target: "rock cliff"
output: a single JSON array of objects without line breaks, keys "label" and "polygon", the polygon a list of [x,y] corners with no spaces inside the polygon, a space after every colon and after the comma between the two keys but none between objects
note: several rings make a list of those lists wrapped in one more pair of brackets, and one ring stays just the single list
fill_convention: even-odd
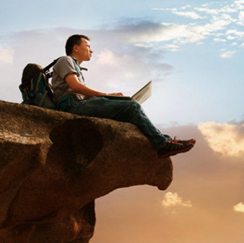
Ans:
[{"label": "rock cliff", "polygon": [[145,184],[155,186],[162,190],[166,189],[172,181],[172,164],[170,158],[161,160],[157,159],[156,153],[150,143],[134,125],[111,120],[77,116],[71,114],[49,110],[31,106],[0,101],[0,243],[61,243],[71,242],[88,243],[93,234],[95,225],[95,217],[94,200],[107,194],[119,188]]}]

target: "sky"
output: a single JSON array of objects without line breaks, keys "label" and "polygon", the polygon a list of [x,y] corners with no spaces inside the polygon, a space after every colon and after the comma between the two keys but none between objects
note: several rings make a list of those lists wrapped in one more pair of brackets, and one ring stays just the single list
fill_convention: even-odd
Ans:
[{"label": "sky", "polygon": [[93,54],[92,60],[81,65],[88,68],[88,72],[84,73],[87,85],[95,89],[106,92],[122,92],[126,95],[131,95],[151,79],[153,83],[152,95],[142,106],[149,118],[163,133],[184,138],[193,137],[197,139],[196,147],[187,154],[172,157],[174,168],[174,180],[166,192],[147,186],[141,186],[117,190],[96,201],[97,222],[95,235],[91,243],[130,243],[134,242],[147,243],[179,243],[216,243],[243,242],[244,204],[243,179],[244,169],[243,162],[244,148],[243,69],[242,65],[244,48],[244,0],[212,1],[200,0],[196,1],[176,0],[167,1],[161,0],[112,0],[48,0],[1,0],[0,5],[0,99],[19,104],[22,100],[19,86],[23,69],[27,63],[38,63],[44,67],[58,57],[65,55],[64,48],[67,37],[76,33],[88,35],[91,39]]}]

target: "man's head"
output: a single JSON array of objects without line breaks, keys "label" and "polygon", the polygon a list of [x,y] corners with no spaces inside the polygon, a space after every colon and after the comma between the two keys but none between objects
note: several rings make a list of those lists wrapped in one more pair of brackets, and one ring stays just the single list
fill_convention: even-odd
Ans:
[{"label": "man's head", "polygon": [[83,35],[81,35],[75,34],[77,35],[73,35],[68,38],[66,44],[65,48],[66,50],[66,55],[71,55],[71,53],[73,52],[73,48],[75,45],[79,45],[78,46],[82,43],[82,39],[84,39],[88,41],[90,41],[90,40],[87,36]]},{"label": "man's head", "polygon": [[89,61],[91,57],[92,51],[90,47],[89,41],[90,41],[89,37],[88,37],[84,35],[80,35],[76,34],[69,37],[66,43],[65,50],[66,48],[66,55],[70,55],[76,58],[80,62],[85,61]]}]

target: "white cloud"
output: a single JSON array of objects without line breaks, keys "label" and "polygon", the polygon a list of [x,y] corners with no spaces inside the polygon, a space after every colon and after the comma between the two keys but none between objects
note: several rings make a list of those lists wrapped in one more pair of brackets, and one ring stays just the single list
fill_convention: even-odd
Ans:
[{"label": "white cloud", "polygon": [[172,23],[161,23],[160,25],[154,26],[149,26],[142,31],[138,31],[133,34],[133,35],[129,37],[129,42],[142,43],[159,42],[174,41],[177,43],[190,43],[197,42],[205,38],[205,36],[210,34],[209,29],[215,29],[217,28],[212,25],[201,26],[192,24],[193,25],[179,25]]},{"label": "white cloud", "polygon": [[240,10],[244,9],[244,1],[242,0],[237,0],[239,1],[234,1],[234,5],[235,4],[237,9]]},{"label": "white cloud", "polygon": [[121,59],[115,55],[112,51],[108,50],[106,50],[102,52],[98,55],[97,63],[102,65],[115,66],[119,66],[120,62],[121,64]]},{"label": "white cloud", "polygon": [[0,44],[0,63],[5,64],[12,64],[14,59],[14,49],[8,48],[10,49],[7,49],[3,48]]},{"label": "white cloud", "polygon": [[183,202],[182,198],[177,195],[179,194],[175,193],[169,192],[165,195],[164,199],[161,204],[162,204],[162,206],[166,208],[171,207],[180,206],[189,208],[193,206],[192,205],[190,201]]},{"label": "white cloud", "polygon": [[192,18],[190,19],[203,19],[203,17],[202,17],[198,14],[195,12],[184,12],[174,11],[173,13],[180,16]]},{"label": "white cloud", "polygon": [[235,36],[229,35],[227,37],[228,40],[235,40],[237,38]]},{"label": "white cloud", "polygon": [[200,12],[204,12],[211,15],[217,15],[221,13],[233,13],[237,12],[237,9],[231,6],[227,6],[229,5],[226,6],[222,8],[216,9],[211,9],[206,7],[204,8],[199,8],[197,7],[194,9]]},{"label": "white cloud", "polygon": [[239,212],[244,213],[244,205],[241,201],[240,203],[234,206],[233,209],[235,212]]},{"label": "white cloud", "polygon": [[228,51],[220,55],[221,58],[225,58],[224,59],[233,57],[233,55],[237,52],[235,51]]},{"label": "white cloud", "polygon": [[231,35],[229,34],[235,35],[240,39],[244,37],[244,32],[242,31],[238,31],[234,29],[230,29],[226,31],[226,35]]},{"label": "white cloud", "polygon": [[238,20],[237,23],[238,25],[242,25],[243,27],[244,23],[244,11],[241,11],[238,16]]},{"label": "white cloud", "polygon": [[219,12],[226,13],[233,13],[237,12],[237,9],[234,7],[230,6],[226,6],[222,8],[222,10],[221,8]]},{"label": "white cloud", "polygon": [[214,38],[214,41],[217,42],[227,42],[227,40],[220,38]]},{"label": "white cloud", "polygon": [[[172,41],[176,44],[196,43],[212,36],[220,34],[220,31],[226,29],[229,25],[235,21],[232,17],[227,14],[223,14],[218,16],[213,16],[210,21],[202,25],[193,23],[187,24],[163,23],[159,24],[147,23],[146,25],[140,24],[134,27],[133,32],[131,31],[128,37],[130,42],[139,43],[152,43]],[[184,13],[187,15],[189,12]],[[181,15],[184,12],[180,12]]]},{"label": "white cloud", "polygon": [[181,9],[186,9],[191,7],[191,5],[188,5],[181,7]]},{"label": "white cloud", "polygon": [[[200,7],[185,6],[178,8],[162,8],[161,11],[169,11],[173,14],[184,17],[187,17],[196,20],[194,23],[183,24],[167,23],[162,23],[160,27],[147,31],[147,35],[142,36],[140,33],[134,38],[141,42],[165,42],[170,41],[174,44],[181,45],[189,43],[194,43],[198,44],[199,42],[204,43],[203,40],[211,40],[216,43],[225,43],[225,45],[231,46],[232,42],[236,42],[243,41],[244,37],[242,31],[238,31],[238,25],[244,25],[244,11],[241,11],[242,7],[244,10],[244,1],[240,0],[233,3],[224,2],[225,6],[221,7],[215,6],[223,3],[221,2],[209,2],[208,4],[204,4]],[[235,51],[229,51],[221,54],[220,58],[231,58],[238,50],[237,48],[241,46],[239,42]],[[230,33],[225,33],[222,31],[228,32],[229,30],[234,32]],[[196,22],[199,18],[203,21]],[[215,8],[211,8],[214,4]]]},{"label": "white cloud", "polygon": [[237,20],[233,18],[232,19],[231,15],[227,14],[222,14],[221,17],[222,19],[229,20],[232,22],[235,22]]},{"label": "white cloud", "polygon": [[159,48],[159,50],[163,50],[167,51],[176,52],[181,51],[181,50],[180,46],[173,44],[168,44],[164,45],[164,46]]},{"label": "white cloud", "polygon": [[204,12],[208,14],[215,15],[217,15],[219,12],[219,10],[215,9],[201,8],[197,8],[197,7],[194,9],[200,12]]},{"label": "white cloud", "polygon": [[213,16],[212,20],[211,21],[212,25],[217,27],[219,27],[214,30],[216,31],[221,30],[223,29],[234,21],[232,18],[228,17],[228,15],[222,15],[220,16]]},{"label": "white cloud", "polygon": [[201,132],[205,138],[208,143],[209,146],[213,151],[221,153],[224,155],[233,156],[242,156],[244,152],[244,124],[222,124],[214,122],[208,122],[206,123],[202,123],[198,125],[198,128]]},{"label": "white cloud", "polygon": [[138,43],[140,44],[135,44],[134,46],[146,49],[151,48],[154,46],[150,44],[144,44]]}]

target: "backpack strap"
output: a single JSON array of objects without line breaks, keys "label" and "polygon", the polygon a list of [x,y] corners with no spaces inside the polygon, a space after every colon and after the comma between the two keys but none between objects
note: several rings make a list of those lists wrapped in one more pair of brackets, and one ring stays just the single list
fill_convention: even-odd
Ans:
[{"label": "backpack strap", "polygon": [[42,107],[45,99],[48,93],[48,92],[46,89],[44,93],[42,96],[42,98],[39,105],[40,106]]},{"label": "backpack strap", "polygon": [[39,90],[39,86],[41,79],[43,76],[43,75],[44,74],[40,73],[37,80],[35,90],[35,92],[38,92]]},{"label": "backpack strap", "polygon": [[51,63],[44,68],[43,67],[44,72],[48,71],[52,66],[56,64],[56,62],[62,57],[60,57],[56,59]]},{"label": "backpack strap", "polygon": [[34,82],[33,77],[30,82],[30,90],[34,90]]}]

